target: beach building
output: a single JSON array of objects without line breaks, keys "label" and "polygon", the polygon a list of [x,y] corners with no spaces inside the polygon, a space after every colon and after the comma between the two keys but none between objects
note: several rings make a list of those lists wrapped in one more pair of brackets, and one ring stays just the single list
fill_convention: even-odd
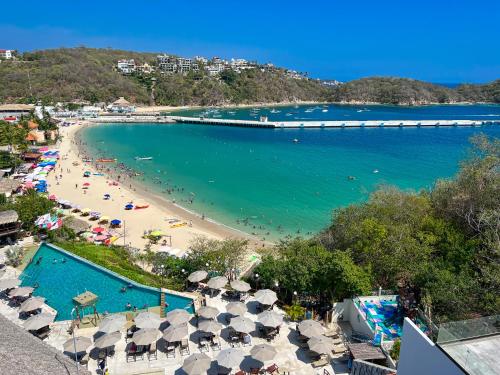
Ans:
[{"label": "beach building", "polygon": [[131,74],[135,72],[136,70],[136,65],[134,59],[127,60],[123,59],[125,60],[119,60],[117,63],[117,69],[123,74]]},{"label": "beach building", "polygon": [[157,58],[158,65],[161,70],[168,73],[186,73],[190,71],[199,71],[199,65],[198,61],[190,58],[185,58],[168,55],[164,54],[165,55],[158,55]]},{"label": "beach building", "polygon": [[[0,239],[4,239],[4,237],[15,237],[19,231],[21,227],[21,223],[19,220],[17,212],[13,210],[8,210],[0,212]],[[7,191],[11,191],[15,187],[10,183],[5,183],[7,179],[2,179],[0,182],[0,190]],[[13,181],[12,179],[8,181]]]},{"label": "beach building", "polygon": [[134,106],[123,97],[120,97],[120,98],[107,107],[107,108],[109,112],[118,113],[128,113],[135,112],[135,106]]},{"label": "beach building", "polygon": [[4,49],[0,49],[0,59],[4,59],[8,60],[13,58],[13,56],[14,50]]},{"label": "beach building", "polygon": [[[31,111],[34,111],[35,106],[30,104],[4,104],[0,106],[0,119],[2,120],[6,118],[10,119],[14,118],[18,120],[23,116],[29,115]],[[8,120],[11,121],[13,120]]]},{"label": "beach building", "polygon": [[149,74],[153,73],[155,69],[154,68],[153,66],[147,63],[145,63],[141,65],[136,65],[136,69],[135,67],[136,72],[139,72],[145,74]]}]

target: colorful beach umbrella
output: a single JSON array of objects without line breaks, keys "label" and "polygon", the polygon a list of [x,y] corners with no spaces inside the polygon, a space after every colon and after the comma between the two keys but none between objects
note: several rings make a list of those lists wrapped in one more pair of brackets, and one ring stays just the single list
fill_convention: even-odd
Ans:
[{"label": "colorful beach umbrella", "polygon": [[95,241],[100,242],[107,240],[109,236],[105,235],[97,235],[94,239]]},{"label": "colorful beach umbrella", "polygon": [[110,223],[112,225],[116,226],[121,224],[121,221],[117,219],[113,219]]},{"label": "colorful beach umbrella", "polygon": [[160,237],[164,236],[164,233],[163,232],[159,230],[155,230],[150,233],[150,236],[156,237]]},{"label": "colorful beach umbrella", "polygon": [[134,206],[132,205],[134,204],[128,204],[125,206],[125,210],[132,210]]},{"label": "colorful beach umbrella", "polygon": [[104,223],[109,222],[110,218],[107,216],[101,216],[99,222],[100,223]]},{"label": "colorful beach umbrella", "polygon": [[92,229],[92,232],[95,233],[103,233],[105,230],[105,228],[101,227],[96,227]]}]

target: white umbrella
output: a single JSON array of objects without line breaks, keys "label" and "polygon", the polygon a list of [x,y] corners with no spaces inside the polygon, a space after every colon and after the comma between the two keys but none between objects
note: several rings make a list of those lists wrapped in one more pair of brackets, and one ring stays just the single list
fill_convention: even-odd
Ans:
[{"label": "white umbrella", "polygon": [[163,335],[164,340],[168,342],[175,342],[179,341],[188,336],[188,328],[187,323],[183,323],[179,325],[172,325],[168,327],[168,328],[164,330]]},{"label": "white umbrella", "polygon": [[34,331],[42,328],[47,326],[54,321],[55,317],[56,316],[46,313],[42,313],[40,314],[34,315],[29,318],[25,321],[23,325],[26,330]]},{"label": "white umbrella", "polygon": [[126,318],[124,315],[118,314],[113,314],[115,315],[110,315],[104,318],[99,325],[99,327],[98,331],[106,333],[110,333],[118,331],[124,326],[126,322]]},{"label": "white umbrella", "polygon": [[244,303],[240,302],[231,302],[226,305],[226,311],[231,314],[236,316],[245,314],[247,310],[247,306]]},{"label": "white umbrella", "polygon": [[233,289],[237,291],[244,292],[248,292],[251,288],[250,284],[247,283],[247,282],[240,280],[232,280],[230,284]]},{"label": "white umbrella", "polygon": [[109,347],[115,345],[121,338],[121,333],[119,332],[110,332],[112,333],[107,333],[95,340],[95,347],[100,349]]},{"label": "white umbrella", "polygon": [[216,317],[219,313],[219,311],[217,308],[209,306],[203,306],[197,311],[198,315],[204,318],[208,319],[212,319]]},{"label": "white umbrella", "polygon": [[206,271],[200,270],[201,271],[196,271],[192,273],[188,276],[188,280],[191,282],[199,282],[207,278],[208,274]]},{"label": "white umbrella", "polygon": [[185,359],[182,369],[189,375],[205,375],[210,367],[212,359],[204,353],[195,353]]},{"label": "white umbrella", "polygon": [[23,312],[29,312],[35,310],[39,308],[44,304],[45,300],[45,298],[39,297],[32,297],[23,302],[20,306],[20,311]]},{"label": "white umbrella", "polygon": [[172,325],[177,325],[188,322],[189,321],[191,317],[189,313],[186,310],[182,309],[175,309],[169,312],[168,312],[166,316],[166,320]]},{"label": "white umbrella", "polygon": [[239,350],[232,348],[222,350],[217,356],[216,359],[219,365],[225,368],[231,369],[234,367],[239,367],[244,358],[244,354]]},{"label": "white umbrella", "polygon": [[272,360],[276,356],[277,352],[276,348],[268,344],[261,344],[253,347],[250,352],[251,356],[256,360],[262,362],[264,362]]},{"label": "white umbrella", "polygon": [[237,316],[237,317],[231,319],[230,324],[230,325],[235,331],[243,333],[247,333],[251,332],[256,329],[255,328],[255,323],[251,320],[247,318],[241,316]]},{"label": "white umbrella", "polygon": [[314,336],[317,336],[322,335],[325,331],[324,327],[318,322],[313,320],[308,319],[310,320],[305,320],[298,324],[298,331],[299,329],[301,335],[310,338]]},{"label": "white umbrella", "polygon": [[200,331],[211,333],[216,333],[220,332],[223,328],[221,324],[213,320],[204,320],[199,323],[198,327]]},{"label": "white umbrella", "polygon": [[275,292],[269,289],[264,289],[257,291],[255,294],[255,299],[260,303],[264,305],[272,305],[278,300],[277,296]]},{"label": "white umbrella", "polygon": [[270,327],[275,328],[282,324],[283,320],[283,316],[274,311],[270,310],[268,310],[259,314],[258,317],[259,322],[261,323],[266,327]]},{"label": "white umbrella", "polygon": [[22,282],[18,279],[2,279],[4,280],[0,280],[0,290],[2,290],[14,288],[20,285],[21,283]]},{"label": "white umbrella", "polygon": [[154,313],[148,312],[140,312],[134,319],[135,323],[138,328],[144,328],[142,329],[151,328],[158,329],[162,322],[162,321],[159,315]]},{"label": "white umbrella", "polygon": [[[72,338],[68,339],[63,345],[64,350],[65,352],[74,353],[78,353],[86,351],[92,344],[92,340],[90,338],[84,337],[75,337],[74,339]],[[75,351],[75,347],[76,345],[76,349]]]},{"label": "white umbrella", "polygon": [[321,335],[317,336],[314,336],[309,339],[308,342],[309,349],[319,354],[330,354],[331,352],[334,348],[334,342],[331,338]]},{"label": "white umbrella", "polygon": [[224,287],[228,282],[228,279],[224,276],[218,276],[211,278],[207,283],[208,287],[212,289],[220,289]]},{"label": "white umbrella", "polygon": [[132,339],[136,345],[149,345],[156,341],[158,339],[159,333],[158,329],[147,328],[145,329],[141,329],[135,332],[134,333]]},{"label": "white umbrella", "polygon": [[17,288],[12,290],[9,294],[10,297],[24,297],[30,295],[32,292],[33,294],[34,288],[32,287],[19,287]]}]

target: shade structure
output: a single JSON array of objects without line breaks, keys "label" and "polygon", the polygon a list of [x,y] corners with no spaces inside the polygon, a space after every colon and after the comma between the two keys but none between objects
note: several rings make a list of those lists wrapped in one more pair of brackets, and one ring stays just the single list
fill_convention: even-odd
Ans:
[{"label": "shade structure", "polygon": [[270,327],[275,328],[281,325],[283,321],[283,316],[274,311],[270,310],[268,310],[259,314],[258,317],[259,322],[265,326],[266,327]]},{"label": "shade structure", "polygon": [[92,229],[92,232],[95,233],[103,233],[106,229],[102,227],[96,227]]},{"label": "shade structure", "polygon": [[188,328],[187,323],[181,323],[183,324],[176,325],[172,325],[163,331],[163,337],[165,341],[170,342],[174,342],[179,341],[183,339],[188,336]]},{"label": "shade structure", "polygon": [[132,210],[134,208],[133,204],[128,204],[125,206],[125,210]]},{"label": "shade structure", "polygon": [[99,223],[104,223],[109,222],[110,218],[107,216],[102,216],[99,221]]},{"label": "shade structure", "polygon": [[192,273],[188,276],[188,280],[191,282],[199,282],[207,278],[208,274],[206,271],[200,270],[201,271],[196,271]]},{"label": "shade structure", "polygon": [[236,316],[243,315],[247,312],[247,307],[244,303],[240,302],[231,302],[226,305],[226,311],[231,314]]},{"label": "shade structure", "polygon": [[150,236],[157,237],[161,237],[165,235],[161,230],[155,230],[150,233]]},{"label": "shade structure", "polygon": [[172,325],[177,325],[185,323],[189,321],[191,317],[189,313],[185,310],[181,309],[175,309],[169,312],[168,312],[166,316],[166,320]]},{"label": "shade structure", "polygon": [[218,364],[224,368],[231,369],[235,367],[239,367],[244,358],[244,353],[239,350],[232,348],[228,348],[220,351],[216,358]]},{"label": "shade structure", "polygon": [[306,337],[310,338],[314,336],[318,336],[323,334],[325,331],[324,327],[318,322],[313,320],[308,319],[310,320],[305,320],[300,323],[299,322],[298,328],[300,332],[300,334]]},{"label": "shade structure", "polygon": [[183,371],[190,375],[202,375],[206,374],[211,365],[211,358],[204,353],[196,353],[191,355],[185,359],[182,367]]},{"label": "shade structure", "polygon": [[22,297],[30,295],[32,292],[33,294],[34,288],[32,287],[19,287],[9,292],[9,296],[12,297]]},{"label": "shade structure", "polygon": [[109,236],[105,235],[100,234],[102,235],[97,235],[94,239],[95,241],[100,242],[104,241],[109,238],[107,237]]},{"label": "shade structure", "polygon": [[255,299],[260,303],[266,305],[272,305],[278,300],[277,296],[275,292],[269,289],[264,289],[257,291],[255,294]]},{"label": "shade structure", "polygon": [[263,362],[269,361],[273,359],[276,356],[277,352],[276,348],[268,344],[258,344],[260,345],[256,345],[251,349],[250,353],[252,357],[253,358],[258,361]]},{"label": "shade structure", "polygon": [[25,301],[20,305],[20,311],[23,312],[28,312],[41,308],[45,301],[45,298],[39,297],[32,297]]},{"label": "shade structure", "polygon": [[114,220],[111,220],[110,224],[113,225],[120,225],[121,223],[121,221],[117,219],[112,219]]},{"label": "shade structure", "polygon": [[213,320],[204,320],[200,322],[198,326],[199,330],[204,332],[216,334],[220,332],[223,328],[222,324],[219,323]]},{"label": "shade structure", "polygon": [[321,335],[317,336],[314,336],[309,339],[308,342],[309,349],[319,354],[329,354],[334,348],[334,342],[331,338]]},{"label": "shade structure", "polygon": [[75,337],[74,339],[72,338],[68,339],[63,345],[63,348],[65,352],[74,353],[74,354],[86,351],[92,344],[92,342],[91,338],[83,337]]},{"label": "shade structure", "polygon": [[230,321],[230,325],[235,331],[243,333],[249,333],[255,330],[255,323],[251,320],[247,318],[240,316],[239,316],[232,318]]},{"label": "shade structure", "polygon": [[97,339],[94,344],[96,348],[103,349],[101,348],[106,348],[115,345],[121,338],[121,333],[119,332],[110,332],[112,333],[107,333]]},{"label": "shade structure", "polygon": [[46,313],[42,313],[40,314],[34,315],[29,318],[25,321],[23,325],[26,330],[37,330],[47,326],[54,321],[55,317],[56,316]]},{"label": "shade structure", "polygon": [[99,327],[98,331],[106,333],[109,333],[118,331],[123,327],[126,322],[126,318],[124,315],[118,314],[113,314],[115,315],[110,315],[103,319],[100,324]]},{"label": "shade structure", "polygon": [[145,329],[141,329],[135,332],[134,333],[132,339],[136,345],[149,345],[157,341],[160,333],[158,329],[151,328],[147,328]]},{"label": "shade structure", "polygon": [[11,289],[9,288],[14,288],[21,284],[21,281],[18,279],[2,279],[4,280],[0,280],[0,290]]},{"label": "shade structure", "polygon": [[224,287],[228,282],[228,279],[224,276],[218,276],[211,278],[207,283],[208,287],[212,289],[220,289]]},{"label": "shade structure", "polygon": [[232,280],[230,284],[233,289],[240,292],[248,292],[251,288],[250,284],[247,283],[247,282],[240,280]]},{"label": "shade structure", "polygon": [[135,323],[138,328],[145,329],[158,329],[162,322],[162,320],[159,315],[154,313],[148,312],[140,312],[134,319]]},{"label": "shade structure", "polygon": [[216,317],[219,313],[219,311],[217,308],[209,306],[204,306],[197,310],[198,315],[204,318],[208,319],[212,319]]}]

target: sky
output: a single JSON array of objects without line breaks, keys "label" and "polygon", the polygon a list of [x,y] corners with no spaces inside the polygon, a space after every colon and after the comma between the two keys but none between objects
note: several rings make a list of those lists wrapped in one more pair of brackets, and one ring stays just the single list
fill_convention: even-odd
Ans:
[{"label": "sky", "polygon": [[21,2],[3,1],[0,7],[3,16],[0,25],[0,49],[15,49],[20,51],[64,47],[83,46],[170,53],[185,56],[218,56],[226,58],[243,58],[285,67],[309,73],[311,77],[344,81],[369,76],[400,76],[440,83],[485,82],[500,78],[500,0],[412,0],[276,1],[270,0],[234,1],[199,1],[135,0],[39,1],[25,0]]}]

